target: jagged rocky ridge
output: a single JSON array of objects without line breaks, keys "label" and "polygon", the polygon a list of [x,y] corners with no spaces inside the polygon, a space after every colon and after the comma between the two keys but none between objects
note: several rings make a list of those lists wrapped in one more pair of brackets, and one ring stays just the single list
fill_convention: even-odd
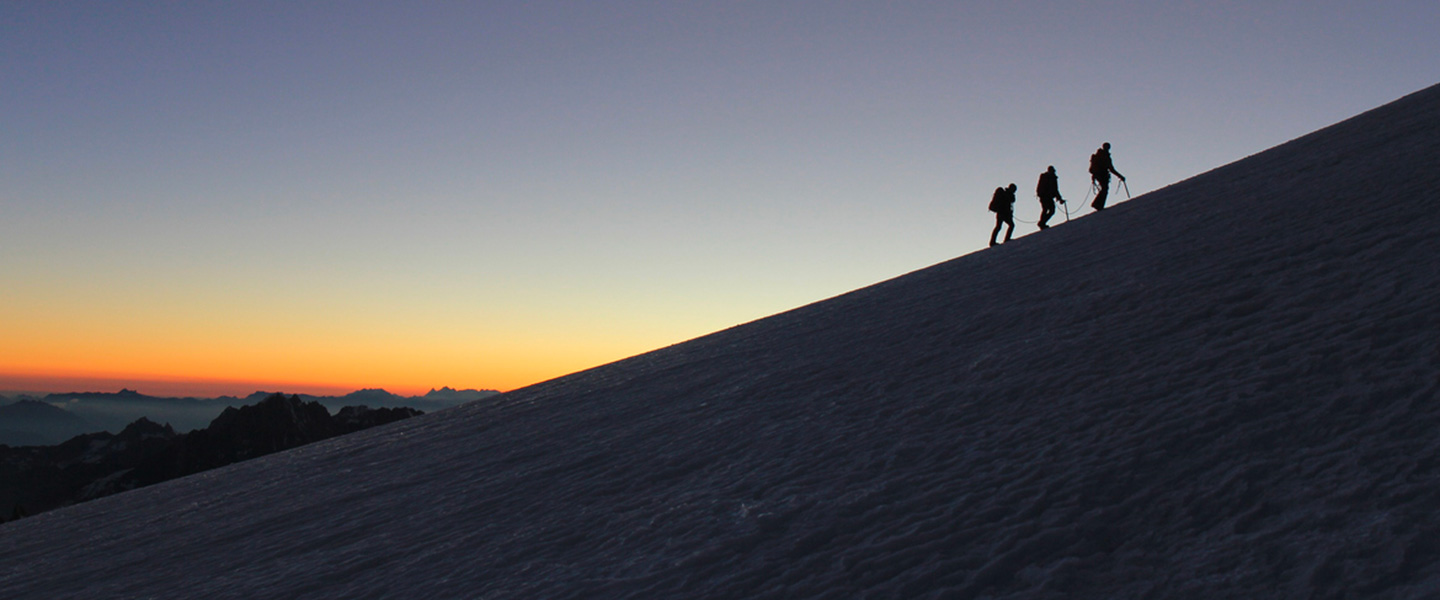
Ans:
[{"label": "jagged rocky ridge", "polygon": [[103,432],[78,436],[57,446],[12,447],[0,446],[0,520],[13,519],[142,487],[423,414],[411,408],[343,407],[334,417],[319,402],[304,402],[297,396],[273,395],[255,404],[238,408],[228,407],[206,428],[179,435],[171,427],[140,418],[117,434]]},{"label": "jagged rocky ridge", "polygon": [[[180,433],[205,427],[227,407],[259,403],[275,393],[258,391],[242,398],[230,396],[211,398],[148,396],[128,388],[117,392],[77,392],[49,394],[42,397],[22,396],[11,400],[0,395],[0,445],[55,445],[78,435],[103,431],[118,432],[139,418],[171,424]],[[499,394],[493,390],[460,390],[444,387],[419,396],[400,396],[381,389],[364,389],[340,396],[297,395],[303,401],[320,403],[333,413],[347,406],[394,407],[410,407],[427,413]]]}]

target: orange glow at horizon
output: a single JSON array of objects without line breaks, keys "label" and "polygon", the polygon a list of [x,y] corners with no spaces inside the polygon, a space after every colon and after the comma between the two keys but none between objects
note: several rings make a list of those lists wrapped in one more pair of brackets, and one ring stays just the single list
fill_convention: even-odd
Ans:
[{"label": "orange glow at horizon", "polygon": [[490,385],[451,381],[437,381],[433,383],[421,383],[409,381],[381,381],[377,378],[357,379],[354,383],[331,381],[308,381],[297,379],[251,378],[238,377],[223,378],[168,376],[145,374],[36,372],[0,372],[0,393],[52,393],[95,392],[112,393],[127,389],[149,396],[209,398],[223,396],[243,397],[258,391],[329,396],[338,396],[364,389],[382,389],[401,396],[420,396],[433,389],[449,388],[507,391],[573,372],[573,370],[549,376],[538,374],[534,380],[515,380],[514,384],[503,385],[513,379],[501,379],[502,385]]},{"label": "orange glow at horizon", "polygon": [[227,276],[188,272],[181,278],[128,265],[58,281],[43,273],[4,299],[6,344],[0,344],[0,392],[58,393],[131,389],[147,395],[209,397],[271,391],[332,395],[377,388],[408,397],[439,388],[512,390],[619,360],[757,318],[798,302],[736,293],[744,285],[720,280],[724,290],[698,290],[666,281],[663,294],[643,293],[607,282],[581,282],[562,287],[502,287],[443,279],[410,287],[392,286],[358,292],[346,286],[366,278],[300,278],[282,270],[245,272],[243,287]]},{"label": "orange glow at horizon", "polygon": [[[11,373],[0,373],[0,392],[44,393],[96,392],[111,393],[126,389],[150,396],[211,398],[222,396],[244,397],[256,391],[319,395],[341,395],[361,389],[335,385],[205,379],[158,378],[141,375],[134,376],[116,375],[75,375]],[[387,390],[402,395],[413,395],[397,390]]]},{"label": "orange glow at horizon", "polygon": [[[131,352],[106,352],[111,348],[71,346],[57,353],[0,351],[0,393],[117,392],[126,388],[150,396],[189,397],[246,396],[257,391],[339,396],[362,389],[382,389],[401,396],[417,396],[439,387],[508,391],[615,361],[665,344],[616,349],[572,343],[569,347],[538,348],[532,343],[498,352],[463,351],[442,346],[423,352],[413,347],[384,351],[362,344],[331,351],[270,352],[244,348],[226,348],[191,354],[136,345]],[[56,366],[66,363],[87,365],[81,369]]]}]

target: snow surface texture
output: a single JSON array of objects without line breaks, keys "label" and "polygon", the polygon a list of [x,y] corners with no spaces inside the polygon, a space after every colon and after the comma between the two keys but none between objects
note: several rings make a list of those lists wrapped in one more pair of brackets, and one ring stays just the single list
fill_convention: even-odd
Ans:
[{"label": "snow surface texture", "polygon": [[616,363],[471,404],[250,462],[6,524],[0,528],[0,596],[8,598],[112,597],[463,598],[1412,598],[1440,596],[1440,122],[1439,85],[1306,137],[1084,218],[836,298]]}]

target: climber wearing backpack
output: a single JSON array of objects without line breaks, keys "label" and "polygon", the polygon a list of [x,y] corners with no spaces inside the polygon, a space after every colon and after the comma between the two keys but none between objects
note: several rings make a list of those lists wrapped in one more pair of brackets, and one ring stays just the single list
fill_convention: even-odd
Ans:
[{"label": "climber wearing backpack", "polygon": [[996,225],[990,241],[990,247],[998,245],[996,239],[1002,226],[1008,225],[1004,241],[1009,242],[1014,229],[1013,212],[1013,206],[1016,200],[1015,192],[1018,188],[1016,184],[1012,183],[1006,188],[996,188],[988,209],[996,214]]},{"label": "climber wearing backpack", "polygon": [[1055,202],[1065,203],[1058,189],[1058,176],[1054,166],[1049,166],[1047,171],[1041,174],[1037,183],[1036,193],[1041,205],[1042,210],[1037,226],[1042,230],[1048,228],[1047,222],[1055,213],[1056,209]]},{"label": "climber wearing backpack", "polygon": [[1107,199],[1111,172],[1123,182],[1127,179],[1115,169],[1110,154],[1110,144],[1106,142],[1091,156],[1089,170],[1093,181],[1098,188],[1098,193],[1091,206],[1098,211],[1103,210]]}]

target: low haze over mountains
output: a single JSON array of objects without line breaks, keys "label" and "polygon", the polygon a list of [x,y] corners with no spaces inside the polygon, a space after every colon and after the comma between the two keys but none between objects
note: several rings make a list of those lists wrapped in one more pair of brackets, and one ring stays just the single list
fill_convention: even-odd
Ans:
[{"label": "low haze over mountains", "polygon": [[[333,415],[318,402],[276,394],[239,408],[228,407],[205,428],[179,434],[171,427],[141,417],[117,434],[104,432],[81,435],[54,446],[0,447],[0,521],[28,516],[62,506],[98,498],[373,427],[422,414],[414,408],[370,408],[363,406],[346,406]],[[23,401],[27,404],[57,410],[42,402]]]},{"label": "low haze over mountains", "polygon": [[[170,426],[181,433],[206,426],[226,408],[257,404],[275,392],[258,391],[243,398],[224,396],[216,398],[181,398],[148,396],[132,390],[122,390],[116,393],[82,392],[51,394],[40,397],[26,396],[10,398],[0,396],[0,445],[54,445],[81,434],[105,431],[117,433],[136,420],[142,418]],[[430,412],[498,394],[492,390],[455,390],[444,386],[421,396],[403,397],[378,389],[361,390],[341,396],[298,395],[302,400],[318,402],[333,412],[345,406],[407,407]]]}]

